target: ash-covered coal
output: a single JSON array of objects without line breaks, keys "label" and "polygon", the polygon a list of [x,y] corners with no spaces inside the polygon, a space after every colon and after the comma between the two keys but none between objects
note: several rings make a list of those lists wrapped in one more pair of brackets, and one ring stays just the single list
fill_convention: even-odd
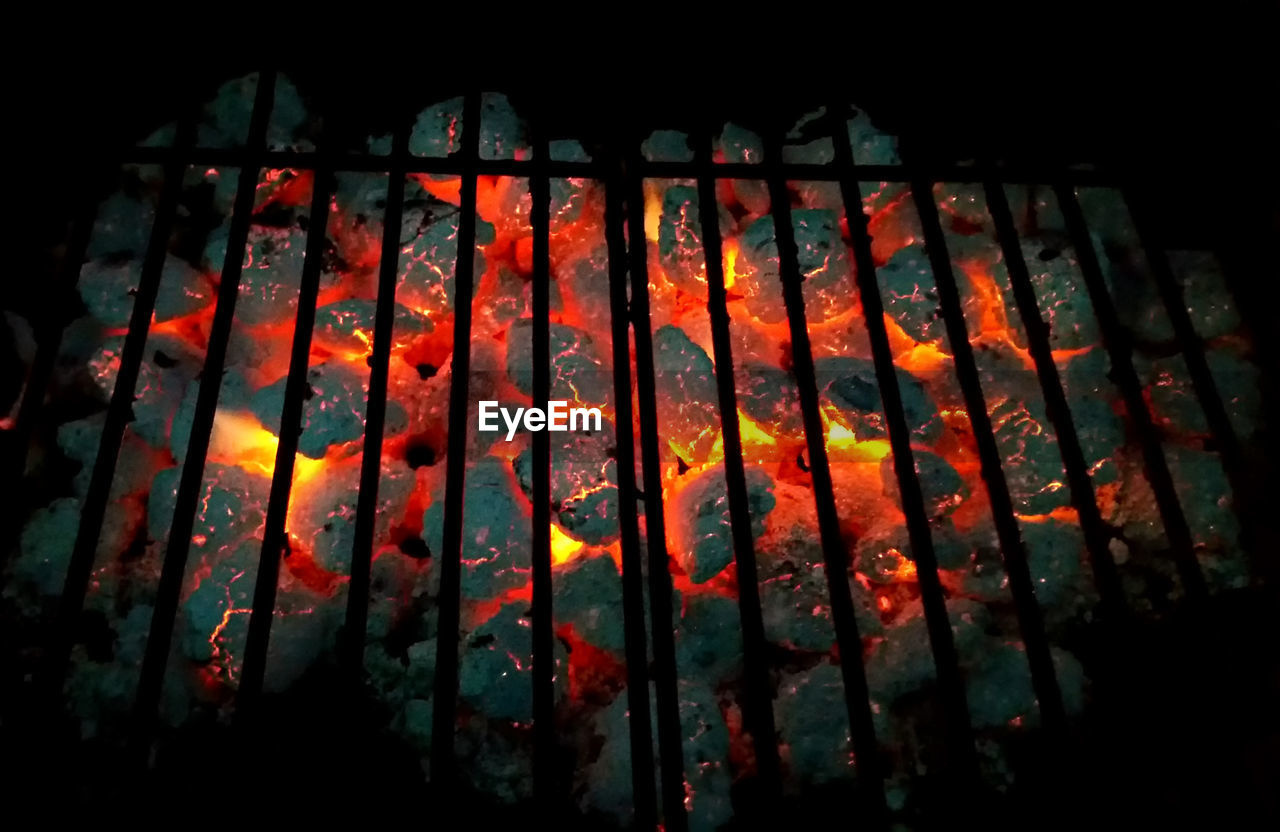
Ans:
[{"label": "ash-covered coal", "polygon": [[[603,352],[589,333],[567,325],[553,323],[549,324],[551,366],[549,399],[580,403],[601,404],[609,399],[612,387],[612,377],[602,357]],[[513,323],[509,332],[506,365],[507,373],[516,388],[527,395],[533,395],[533,370],[532,347],[533,321],[526,317]]]},{"label": "ash-covered coal", "polygon": [[[1052,238],[1032,239],[1022,238],[1021,244],[1022,253],[1042,318],[1049,324],[1049,345],[1052,350],[1068,350],[1092,346],[1100,341],[1100,333],[1087,288],[1080,274],[1074,251]],[[1007,320],[1012,322],[1021,320],[1007,269],[1001,266],[994,269],[993,274],[1003,298]],[[1009,327],[1010,335],[1019,347],[1027,348],[1025,328],[1021,324]]]},{"label": "ash-covered coal", "polygon": [[[313,337],[317,343],[330,349],[358,353],[371,352],[375,325],[376,301],[364,299],[348,299],[319,307],[316,312],[316,319]],[[394,306],[393,330],[396,342],[402,343],[416,336],[434,331],[434,324],[430,319],[399,303]]]},{"label": "ash-covered coal", "polygon": [[[941,341],[947,335],[946,326],[939,303],[937,289],[928,255],[923,245],[913,245],[902,248],[885,264],[876,270],[885,312],[914,340],[921,343]],[[975,293],[966,285],[961,285],[960,292],[965,323],[969,334],[981,332],[981,307]],[[968,284],[968,278],[963,270],[953,269],[953,275],[958,283]]]},{"label": "ash-covered coal", "polygon": [[[459,694],[462,700],[489,718],[510,720],[519,723],[528,723],[533,719],[532,650],[532,631],[527,602],[517,602],[505,605],[491,618],[471,633],[463,646],[459,660]],[[558,642],[554,660],[557,669],[566,666],[567,658]],[[557,698],[564,694],[565,672],[555,672],[557,684]]]},{"label": "ash-covered coal", "polygon": [[684,601],[684,608],[676,635],[676,663],[682,678],[695,679],[712,686],[719,684],[737,673],[742,661],[741,620],[737,601],[733,598],[715,593],[688,594]]},{"label": "ash-covered coal", "polygon": [[771,435],[799,442],[804,439],[803,417],[800,406],[799,389],[791,373],[771,365],[755,362],[741,364],[735,368],[735,384],[739,408],[753,420],[766,425]]},{"label": "ash-covered coal", "polygon": [[[141,278],[141,264],[137,261],[93,261],[82,266],[77,289],[90,314],[108,328],[123,329],[128,328]],[[177,257],[168,257],[163,267],[152,318],[158,323],[189,315],[206,307],[213,301],[214,289],[207,277]]]},{"label": "ash-covered coal", "polygon": [[[505,461],[487,456],[469,468],[465,480],[461,560],[462,564],[461,591],[464,598],[471,600],[487,600],[524,585],[530,579],[530,515],[527,502],[517,496],[515,479]],[[443,486],[435,492],[423,518],[424,538],[432,552],[443,551],[444,491]]]},{"label": "ash-covered coal", "polygon": [[[679,524],[675,532],[681,544],[677,550],[676,560],[695,583],[703,583],[718,575],[733,559],[733,544],[730,529],[729,501],[723,465],[715,465],[704,470],[682,490],[671,508],[671,514]],[[766,518],[777,502],[772,494],[773,480],[761,469],[748,466],[745,470],[748,502],[753,538],[763,534]]]},{"label": "ash-covered coal", "polygon": [[[970,491],[964,480],[954,467],[942,457],[929,451],[913,449],[912,454],[916,476],[924,500],[925,508],[932,520],[952,514],[970,496]],[[897,475],[892,455],[881,459],[879,468],[885,494],[901,505]]]},{"label": "ash-covered coal", "polygon": [[[839,219],[835,211],[816,209],[796,209],[791,213],[805,304],[806,317],[810,324],[819,323],[847,312],[855,304],[855,293],[851,291],[851,268],[846,247],[840,236]],[[743,295],[749,313],[766,323],[778,323],[786,320],[786,309],[779,288],[780,270],[773,217],[768,215],[755,220],[743,233],[741,239],[742,260],[746,267],[738,276],[733,290]]]},{"label": "ash-covered coal", "polygon": [[[615,437],[611,423],[602,422],[602,430],[570,432],[553,435],[551,442],[550,500],[560,525],[574,537],[593,545],[603,545],[617,539],[620,534],[618,512],[617,465],[614,456]],[[513,464],[522,491],[533,500],[533,454],[531,448],[522,451]]]},{"label": "ash-covered coal", "polygon": [[[858,441],[888,437],[888,430],[873,361],[851,357],[827,357],[816,360],[814,370],[822,404],[835,410],[846,421]],[[942,436],[943,422],[924,383],[906,371],[896,370],[905,415],[912,440],[932,445]]]},{"label": "ash-covered coal", "polygon": [[610,652],[622,659],[625,648],[624,620],[618,613],[622,590],[621,576],[613,559],[606,554],[577,557],[556,574],[553,587],[553,611],[558,623],[572,625],[575,634],[593,646]]},{"label": "ash-covered coal", "polygon": [[[361,470],[359,465],[331,466],[324,475],[305,483],[296,485],[291,500],[288,532],[311,556],[319,568],[341,575],[348,574],[355,543],[355,518],[360,486]],[[394,520],[402,516],[414,485],[414,474],[405,464],[391,459],[384,459],[378,484],[374,540],[385,540]]]},{"label": "ash-covered coal", "polygon": [[658,424],[664,452],[673,452],[688,464],[699,464],[707,461],[720,433],[720,421],[714,364],[705,351],[690,339],[682,329],[668,325],[659,328],[654,334],[653,341]]}]

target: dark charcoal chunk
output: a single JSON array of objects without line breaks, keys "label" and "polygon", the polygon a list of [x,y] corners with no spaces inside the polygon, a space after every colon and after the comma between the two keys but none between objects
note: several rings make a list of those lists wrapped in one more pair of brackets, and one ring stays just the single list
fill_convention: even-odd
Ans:
[{"label": "dark charcoal chunk", "polygon": [[[485,458],[466,471],[462,539],[462,595],[469,600],[486,600],[526,584],[530,574],[530,517],[527,505],[516,497],[514,480],[504,460]],[[431,552],[443,552],[444,493],[441,487],[433,496],[431,504],[424,513],[424,537]]]},{"label": "dark charcoal chunk", "polygon": [[791,775],[802,785],[816,785],[854,777],[853,752],[844,695],[844,686],[839,668],[824,661],[810,670],[784,675],[779,681],[776,711],[780,740],[786,747],[786,757]]},{"label": "dark charcoal chunk", "polygon": [[727,596],[709,593],[687,595],[676,639],[677,666],[684,677],[698,680],[713,686],[734,674],[742,662],[741,619],[736,600]]},{"label": "dark charcoal chunk", "polygon": [[[584,331],[562,324],[550,323],[551,373],[549,399],[569,401],[571,407],[577,404],[587,405],[600,404],[608,400],[612,386],[612,376],[606,369],[600,350],[591,336]],[[507,337],[508,347],[506,366],[508,375],[519,391],[533,396],[532,319],[520,319],[512,325]]]},{"label": "dark charcoal chunk", "polygon": [[[1139,363],[1138,371],[1147,380],[1147,390],[1154,417],[1166,426],[1180,433],[1204,436],[1211,432],[1184,359],[1180,354]],[[1205,358],[1214,382],[1234,430],[1239,437],[1248,438],[1258,431],[1262,406],[1259,371],[1256,366],[1225,349],[1210,349],[1205,351]]]},{"label": "dark charcoal chunk", "polygon": [[[850,423],[850,427],[858,441],[888,436],[885,418],[873,361],[850,357],[828,357],[815,361],[815,374],[823,404],[836,408]],[[921,381],[905,371],[897,370],[897,376],[905,415],[913,441],[932,444],[942,437],[943,422],[931,397]]]},{"label": "dark charcoal chunk", "polygon": [[[819,323],[848,311],[855,304],[851,270],[845,245],[840,236],[838,217],[835,211],[816,209],[797,209],[792,212],[792,222],[798,253],[799,270],[803,281],[806,319],[811,323]],[[749,312],[765,323],[778,323],[787,319],[781,290],[778,254],[772,215],[758,218],[747,228],[741,239],[742,262],[749,268],[740,271],[733,290],[744,296]]]},{"label": "dark charcoal chunk", "polygon": [[100,204],[86,254],[91,259],[111,254],[132,254],[140,261],[148,246],[154,219],[155,208],[151,203],[122,192],[116,192]]},{"label": "dark charcoal chunk", "polygon": [[1217,454],[1178,446],[1166,445],[1165,455],[1182,508],[1196,545],[1211,550],[1234,552],[1237,546],[1240,528],[1233,509],[1233,495],[1220,458]]},{"label": "dark charcoal chunk", "polygon": [[[1096,344],[1100,339],[1100,333],[1087,288],[1080,273],[1073,249],[1059,247],[1051,241],[1043,239],[1022,239],[1021,244],[1023,256],[1038,303],[1041,317],[1049,324],[1049,344],[1052,350],[1078,349]],[[1023,349],[1028,345],[1006,268],[996,268],[994,276],[1002,294],[1008,321],[1020,323],[1012,328],[1014,340]]]},{"label": "dark charcoal chunk", "polygon": [[647,161],[678,162],[691,162],[694,158],[694,151],[690,148],[688,134],[682,131],[665,129],[659,129],[651,132],[641,145],[641,151]]},{"label": "dark charcoal chunk", "polygon": [[[916,342],[935,342],[947,336],[945,320],[942,315],[931,265],[923,245],[903,247],[883,266],[876,270],[886,313]],[[962,285],[960,289],[966,326],[971,334],[981,331],[981,308],[976,293]],[[962,270],[956,268],[953,272],[956,281],[968,284],[968,278]]]},{"label": "dark charcoal chunk", "polygon": [[[860,538],[855,546],[853,565],[856,570],[875,583],[890,583],[896,580],[906,561],[914,561],[908,530],[904,524],[896,522],[881,525]],[[969,563],[970,550],[968,544],[960,538],[949,520],[940,519],[931,524],[931,531],[934,554],[939,568],[945,570],[958,569]]]},{"label": "dark charcoal chunk", "polygon": [[1206,339],[1227,335],[1240,330],[1241,319],[1232,294],[1228,288],[1219,263],[1214,255],[1207,251],[1172,251],[1168,253],[1170,265],[1182,289],[1183,298],[1196,333]]},{"label": "dark charcoal chunk", "polygon": [[691,464],[698,464],[706,461],[719,436],[720,426],[717,389],[713,363],[704,350],[688,338],[681,328],[664,325],[655,332],[653,341],[658,418],[665,451],[676,449],[680,458]]},{"label": "dark charcoal chunk", "polygon": [[[109,328],[127,328],[130,322],[136,293],[141,275],[141,261],[133,261],[117,264],[96,261],[83,265],[77,288],[91,315]],[[164,265],[154,309],[154,321],[161,322],[191,314],[204,308],[214,301],[214,291],[208,280],[200,273],[176,257],[168,257]]]},{"label": "dark charcoal chunk", "polygon": [[553,609],[558,622],[572,625],[576,634],[590,644],[613,653],[621,659],[625,648],[624,622],[619,610],[622,589],[621,576],[612,557],[603,554],[580,557],[569,563],[555,576]]},{"label": "dark charcoal chunk", "polygon": [[[1024,649],[1019,642],[1000,642],[989,638],[987,648],[966,667],[966,692],[973,726],[978,729],[999,728],[1012,724],[1033,725],[1038,723],[1039,711]],[[1084,671],[1073,656],[1057,648],[1050,648],[1056,676],[1068,714],[1078,714],[1083,706]]]},{"label": "dark charcoal chunk", "polygon": [[[527,724],[532,718],[532,631],[527,602],[506,604],[491,618],[476,629],[466,641],[459,660],[459,694],[462,699],[490,718],[510,720]],[[557,641],[554,675],[558,682],[557,694],[562,695],[564,691],[566,656]]]},{"label": "dark charcoal chunk", "polygon": [[766,426],[770,432],[794,440],[803,439],[804,433],[803,420],[799,399],[799,390],[790,372],[771,365],[756,363],[748,363],[735,369],[735,381],[738,405],[748,417]]},{"label": "dark charcoal chunk", "polygon": [[[963,502],[969,498],[970,492],[960,474],[942,457],[927,451],[912,449],[915,470],[926,508],[931,518],[936,518],[951,514]],[[885,456],[880,463],[880,473],[885,492],[900,504],[897,476],[892,456]]]},{"label": "dark charcoal chunk", "polygon": [[[866,664],[868,682],[874,703],[886,706],[901,697],[920,689],[935,679],[935,666],[927,625],[920,606],[913,605],[912,614],[887,630],[885,639],[871,653]],[[964,599],[948,601],[947,610],[956,648],[962,664],[981,653],[987,638],[985,631],[989,623],[989,616],[982,604]]]},{"label": "dark charcoal chunk", "polygon": [[[716,576],[733,560],[733,546],[730,531],[729,504],[723,466],[718,464],[703,471],[678,495],[674,508],[682,544],[677,559],[693,582],[702,583]],[[776,503],[772,493],[773,483],[768,474],[758,468],[748,467],[745,472],[752,533],[755,538],[763,534],[766,517]]]},{"label": "dark charcoal chunk", "polygon": [[[1060,607],[1078,597],[1082,574],[1081,558],[1084,552],[1083,536],[1078,526],[1053,520],[1039,522],[1022,522],[1021,535],[1037,600],[1044,607]],[[970,534],[975,546],[976,555],[963,583],[964,591],[984,601],[1001,601],[1009,598],[1008,582],[993,531],[990,527],[984,526]]]},{"label": "dark charcoal chunk", "polygon": [[[766,636],[771,641],[799,650],[827,652],[835,645],[836,639],[825,566],[819,563],[811,566],[801,566],[790,572],[763,581],[760,588],[761,602]],[[882,624],[873,609],[870,595],[850,572],[847,579],[853,600],[859,635],[865,637],[882,632]]]}]

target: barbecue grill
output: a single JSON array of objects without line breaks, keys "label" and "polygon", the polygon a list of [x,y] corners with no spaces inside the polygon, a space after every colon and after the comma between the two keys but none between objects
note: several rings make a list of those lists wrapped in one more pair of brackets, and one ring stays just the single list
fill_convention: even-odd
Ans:
[{"label": "barbecue grill", "polygon": [[[283,798],[321,785],[388,790],[481,822],[546,816],[579,828],[747,829],[791,819],[928,827],[952,818],[1042,824],[1109,806],[1158,818],[1181,811],[1275,810],[1261,780],[1275,763],[1239,760],[1245,741],[1206,725],[1234,705],[1259,713],[1274,652],[1254,640],[1271,617],[1267,523],[1255,513],[1267,472],[1261,362],[1233,250],[1178,239],[1143,181],[1103,168],[919,159],[841,97],[789,119],[661,125],[580,142],[496,91],[447,96],[366,139],[320,119],[286,75],[266,70],[229,81],[124,152],[100,187],[85,186],[43,309],[8,321],[25,379],[7,422],[7,480],[26,493],[5,531],[5,729],[34,789],[60,769],[78,798],[232,799],[239,787]],[[605,424],[586,432],[478,432],[478,401],[545,409],[552,399],[601,408]],[[1226,666],[1231,679],[1214,688],[1200,678]],[[1187,771],[1160,758],[1185,747]]]}]

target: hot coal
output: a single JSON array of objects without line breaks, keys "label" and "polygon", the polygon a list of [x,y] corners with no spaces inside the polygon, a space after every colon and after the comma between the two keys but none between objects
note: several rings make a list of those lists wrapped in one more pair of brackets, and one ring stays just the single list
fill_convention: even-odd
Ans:
[{"label": "hot coal", "polygon": [[738,404],[741,410],[754,421],[764,424],[772,435],[798,441],[804,438],[803,416],[800,408],[799,389],[791,373],[772,365],[751,362],[742,364],[735,368],[735,383]]},{"label": "hot coal", "polygon": [[[372,300],[348,299],[319,307],[316,312],[316,322],[313,336],[317,343],[332,349],[361,353],[371,351],[375,325],[376,302]],[[395,304],[393,330],[395,342],[402,343],[418,335],[431,332],[435,327],[430,319],[401,304]]]},{"label": "hot coal", "polygon": [[[680,493],[672,507],[672,513],[678,525],[676,532],[683,544],[678,549],[677,560],[694,583],[704,583],[719,574],[733,559],[733,544],[730,529],[729,504],[723,466],[717,465],[704,470]],[[766,517],[776,504],[772,491],[773,480],[760,468],[747,467],[745,471],[752,533],[755,538],[763,534]]]},{"label": "hot coal", "polygon": [[[619,533],[617,477],[616,462],[613,458],[614,434],[611,423],[602,422],[602,430],[570,432],[552,435],[551,447],[550,499],[560,525],[574,537],[593,545],[603,545],[618,539]],[[532,467],[533,459],[532,449],[525,449],[514,461],[513,466],[522,489],[528,498],[533,499]]]},{"label": "hot coal", "polygon": [[[931,265],[923,245],[914,245],[902,248],[884,265],[876,269],[885,311],[916,343],[937,342],[946,336],[946,325],[942,315]],[[977,295],[972,290],[961,287],[960,292],[966,327],[970,333],[981,332],[981,309]],[[962,270],[956,269],[953,274],[958,282],[968,283],[968,278]]]},{"label": "hot coal", "polygon": [[250,540],[215,562],[207,575],[200,578],[196,587],[186,598],[182,607],[183,628],[181,642],[183,654],[191,660],[200,663],[211,661],[219,652],[239,652],[247,631],[248,617],[251,610],[261,551],[261,542]]},{"label": "hot coal", "polygon": [[[1074,251],[1051,239],[1028,239],[1024,237],[1021,241],[1022,254],[1038,303],[1041,316],[1049,325],[1049,345],[1052,350],[1077,349],[1094,345],[1100,341],[1100,333],[1087,288],[1080,274]],[[1007,269],[995,268],[993,274],[1002,294],[1007,318],[1010,322],[1021,321]],[[1010,326],[1010,333],[1019,347],[1027,348],[1024,326]]]},{"label": "hot coal", "polygon": [[[887,437],[879,386],[872,361],[853,357],[828,357],[815,360],[815,374],[822,403],[837,410],[842,417],[848,420],[850,428],[859,441]],[[904,370],[896,370],[904,412],[913,440],[931,445],[942,437],[943,423],[935,405],[923,382]]]},{"label": "hot coal", "polygon": [[[77,289],[90,314],[109,328],[123,329],[129,326],[141,274],[141,264],[137,261],[123,262],[93,261],[82,266]],[[155,322],[159,323],[188,315],[203,309],[213,301],[214,291],[209,279],[179,258],[168,257],[163,268],[153,313]]]},{"label": "hot coal", "polygon": [[[254,476],[237,467],[210,462],[205,465],[204,479],[193,529],[193,556],[200,556],[203,552],[230,551],[244,538],[255,533],[264,523],[269,483],[265,478]],[[147,511],[149,537],[155,541],[168,541],[182,468],[178,466],[161,470],[156,474],[149,497]]]},{"label": "hot coal", "polygon": [[[792,223],[798,254],[799,269],[803,282],[806,318],[811,323],[819,323],[848,311],[855,304],[855,293],[850,290],[851,271],[846,247],[840,236],[839,218],[835,211],[816,209],[795,209],[792,213]],[[743,233],[741,239],[741,260],[747,268],[739,271],[733,290],[743,295],[748,309],[752,315],[766,323],[785,322],[787,313],[778,282],[780,278],[779,262],[772,215],[766,215],[754,221]]]},{"label": "hot coal", "polygon": [[[1147,380],[1147,391],[1153,415],[1158,422],[1175,434],[1206,436],[1210,434],[1209,426],[1184,359],[1180,354],[1146,361],[1140,359],[1135,362],[1141,377]],[[1248,438],[1259,429],[1258,415],[1262,410],[1259,370],[1256,366],[1226,349],[1206,349],[1204,356],[1216,387],[1237,437]]]},{"label": "hot coal", "polygon": [[[790,567],[790,571],[763,580],[759,588],[766,636],[772,642],[800,651],[829,652],[836,642],[830,602],[830,593],[825,566],[821,563],[802,563],[797,565],[781,564],[779,570]],[[850,571],[847,580],[854,603],[854,609],[859,633],[863,638],[883,632],[882,624],[872,605],[872,598]],[[820,550],[810,553],[821,559]]]},{"label": "hot coal", "polygon": [[[969,498],[970,492],[962,477],[944,458],[928,451],[912,449],[914,468],[927,512],[931,518],[939,518],[953,513],[959,505]],[[880,461],[880,474],[885,493],[900,505],[897,474],[892,456],[887,456]]]},{"label": "hot coal", "polygon": [[[857,572],[876,583],[891,583],[900,579],[907,561],[915,561],[907,528],[899,523],[884,523],[875,527],[857,541],[854,548],[853,565]],[[940,569],[948,570],[961,568],[969,562],[970,549],[957,533],[949,520],[939,517],[930,527],[935,558]]]},{"label": "hot coal", "polygon": [[[1038,604],[1047,609],[1059,608],[1079,598],[1083,579],[1081,558],[1084,551],[1083,535],[1077,525],[1046,518],[1043,522],[1022,522],[1021,536]],[[1008,597],[1008,584],[993,529],[982,524],[969,535],[975,556],[963,580],[964,590],[975,597],[988,602],[1000,601]]]},{"label": "hot coal", "polygon": [[[410,215],[418,218],[417,228],[407,227],[405,232],[413,235],[402,249],[397,280],[397,300],[438,321],[453,310],[455,301],[454,288],[459,212],[456,207],[431,199],[425,199],[414,214],[406,208],[405,222],[411,227]],[[480,247],[493,242],[495,238],[494,226],[477,217],[475,224],[475,238],[477,250],[474,256],[474,275],[482,275],[485,269],[485,259]],[[473,295],[480,283],[477,279],[473,284]]]},{"label": "hot coal", "polygon": [[[322,477],[295,488],[292,500],[294,507],[290,514],[289,533],[300,542],[322,569],[342,575],[347,574],[354,549],[355,517],[360,485],[360,467],[355,465],[331,466]],[[385,540],[393,521],[402,515],[414,484],[413,472],[407,467],[385,458],[378,486],[374,540]]]},{"label": "hot coal", "polygon": [[624,622],[618,611],[621,595],[621,576],[613,559],[605,554],[577,557],[556,574],[553,587],[553,610],[558,623],[572,625],[576,635],[595,647],[609,651],[622,659],[625,648]]},{"label": "hot coal", "polygon": [[[705,263],[699,213],[699,199],[697,189],[689,185],[672,185],[663,192],[658,231],[658,258],[665,275],[681,290],[699,298],[705,298],[707,293]],[[722,235],[730,228],[727,216],[721,216]]]},{"label": "hot coal", "polygon": [[[23,530],[19,544],[19,554],[13,565],[13,576],[20,582],[30,587],[41,596],[55,597],[61,594],[69,567],[82,512],[81,500],[73,496],[58,499],[32,513]],[[106,560],[127,549],[143,523],[144,513],[141,501],[134,499],[121,499],[117,496],[106,508],[94,560]]]},{"label": "hot coal", "polygon": [[741,622],[737,601],[730,597],[712,593],[689,594],[684,603],[684,608],[676,639],[676,664],[682,678],[698,680],[704,684],[715,685],[734,675],[740,667],[742,659]]},{"label": "hot coal", "polygon": [[[301,427],[298,443],[298,452],[315,459],[323,458],[330,447],[359,439],[363,434],[367,392],[365,388],[366,376],[343,362],[329,361],[309,368],[307,372],[308,395],[304,397]],[[263,425],[278,435],[287,384],[286,378],[255,392],[250,403],[251,410]],[[407,428],[407,415],[397,403],[388,400],[385,430],[387,435],[395,435]]]},{"label": "hot coal", "polygon": [[688,464],[698,464],[706,461],[719,436],[720,424],[714,364],[703,349],[688,338],[682,329],[669,325],[658,328],[653,337],[656,394],[659,428],[664,444],[664,451],[673,451]]},{"label": "hot coal", "polygon": [[[608,372],[600,349],[590,334],[570,326],[552,323],[550,329],[551,373],[549,399],[588,404],[599,404],[608,401],[612,386],[612,375]],[[532,320],[525,318],[515,322],[508,333],[507,374],[518,389],[528,395],[533,395]]]},{"label": "hot coal", "polygon": [[785,675],[779,680],[775,711],[779,736],[791,777],[800,786],[815,785],[852,777],[854,773],[854,760],[840,668],[824,661],[811,669]]},{"label": "hot coal", "polygon": [[[300,280],[305,254],[307,233],[301,227],[281,228],[254,224],[250,229],[239,286],[239,299],[236,306],[236,320],[242,324],[253,326],[293,321],[296,316]],[[225,259],[228,229],[224,225],[211,235],[205,250],[205,260],[219,270]],[[321,287],[326,288],[337,283],[338,275],[330,271],[321,271]]]},{"label": "hot coal", "polygon": [[[488,717],[526,723],[532,721],[532,634],[527,602],[506,604],[490,619],[477,628],[468,638],[460,657],[459,694],[464,701]],[[554,660],[557,667],[565,667],[567,658],[558,643]],[[564,693],[565,672],[556,672],[558,696]]]},{"label": "hot coal", "polygon": [[[530,578],[530,518],[527,503],[516,496],[514,479],[504,460],[488,457],[476,463],[467,471],[465,483],[462,540],[462,597],[471,600],[487,600],[524,585]],[[442,486],[432,496],[432,502],[423,515],[424,538],[432,552],[443,552],[444,490]]]}]

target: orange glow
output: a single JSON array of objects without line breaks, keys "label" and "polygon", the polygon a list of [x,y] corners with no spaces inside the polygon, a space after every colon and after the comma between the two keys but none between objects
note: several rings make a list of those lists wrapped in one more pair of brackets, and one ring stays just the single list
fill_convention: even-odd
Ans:
[{"label": "orange glow", "polygon": [[827,448],[829,452],[839,452],[841,461],[878,461],[888,456],[891,452],[891,446],[888,439],[858,440],[852,430],[842,423],[832,421],[827,438]]},{"label": "orange glow", "polygon": [[[217,411],[210,439],[209,459],[235,465],[252,474],[269,477],[273,474],[279,438],[263,427],[252,414],[232,411]],[[313,478],[324,466],[324,460],[313,460],[298,453],[294,463],[294,483],[301,483]]]},{"label": "orange glow", "polygon": [[553,566],[560,566],[575,558],[585,547],[585,543],[569,536],[559,528],[558,524],[552,523],[550,527],[550,538],[551,562]]},{"label": "orange glow", "polygon": [[725,240],[723,244],[724,272],[724,286],[727,291],[735,285],[737,274],[736,266],[740,250],[738,237],[733,237]]}]

